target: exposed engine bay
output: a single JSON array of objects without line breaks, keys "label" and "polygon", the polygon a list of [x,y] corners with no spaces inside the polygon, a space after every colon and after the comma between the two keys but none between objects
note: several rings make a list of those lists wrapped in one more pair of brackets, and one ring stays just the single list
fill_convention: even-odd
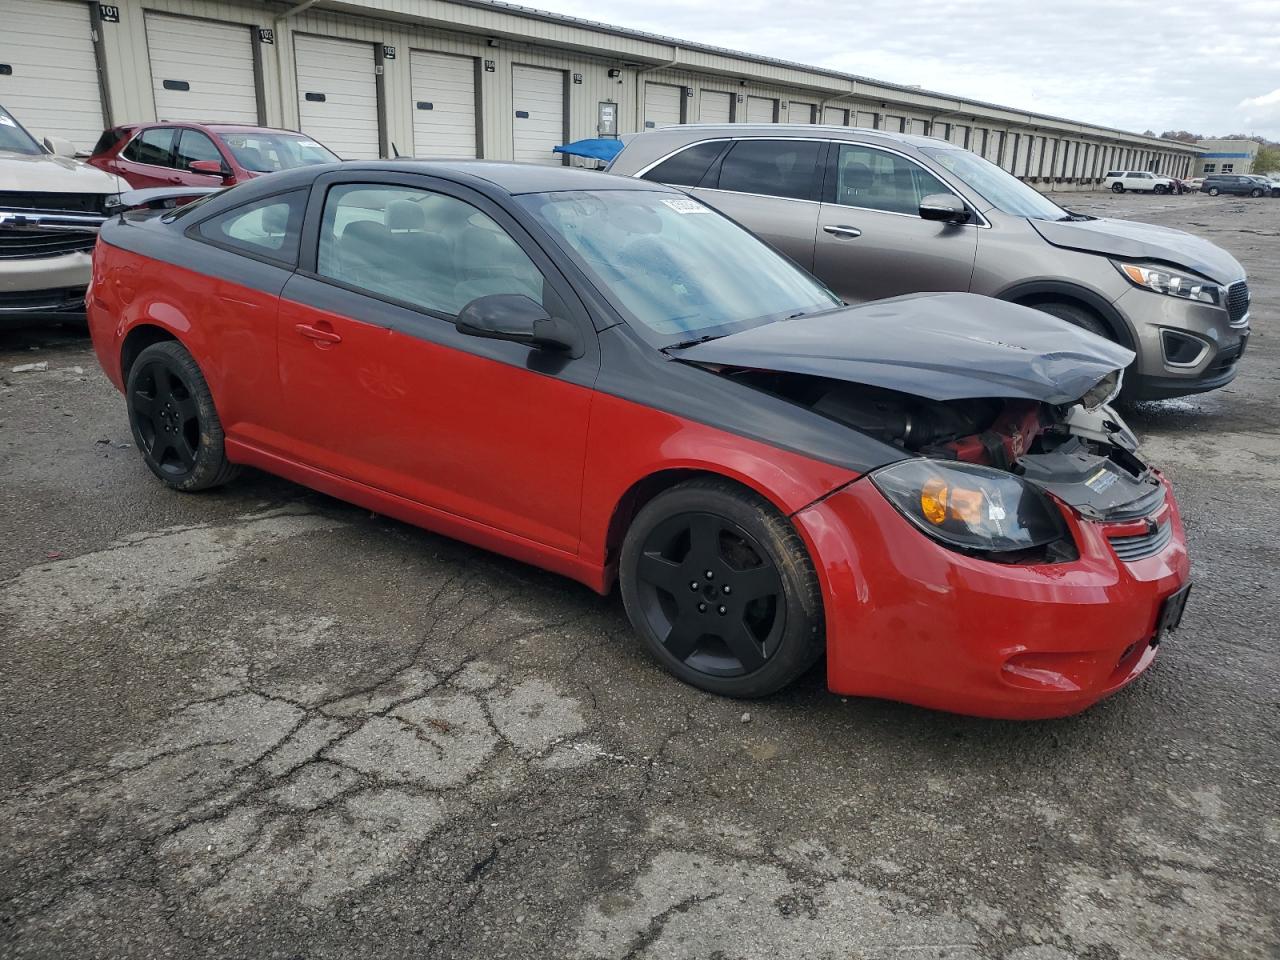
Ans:
[{"label": "exposed engine bay", "polygon": [[1155,472],[1136,454],[1137,438],[1104,401],[1113,388],[1090,391],[1080,403],[1062,406],[1023,398],[977,398],[935,400],[890,389],[803,374],[722,368],[721,373],[805,406],[819,414],[919,456],[981,465],[1007,471],[1043,488],[1090,519],[1115,520],[1146,516],[1164,501],[1164,489]]}]

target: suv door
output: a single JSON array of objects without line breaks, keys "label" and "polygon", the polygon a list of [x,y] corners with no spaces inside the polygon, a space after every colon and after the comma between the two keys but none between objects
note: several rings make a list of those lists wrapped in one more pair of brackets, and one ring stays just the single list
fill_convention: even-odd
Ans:
[{"label": "suv door", "polygon": [[185,127],[180,129],[179,139],[174,152],[174,173],[173,183],[188,186],[221,186],[226,182],[224,177],[199,173],[190,169],[190,164],[199,161],[213,161],[219,163],[224,173],[229,174],[232,170],[212,139],[202,131]]},{"label": "suv door", "polygon": [[853,142],[834,142],[828,158],[823,201],[819,210],[813,272],[844,300],[856,302],[922,291],[969,291],[973,271],[979,227],[975,223],[954,224],[923,220],[919,215],[920,200],[927,195],[956,193],[929,170],[903,154]]},{"label": "suv door", "polygon": [[119,174],[133,187],[137,189],[168,186],[174,183],[173,152],[178,131],[176,127],[152,127],[141,131],[126,145],[112,164],[111,172]]},{"label": "suv door", "polygon": [[825,141],[794,138],[737,140],[714,163],[693,193],[746,227],[806,269],[812,269],[822,165],[827,146]]},{"label": "suv door", "polygon": [[[470,529],[487,528],[570,552],[577,550],[588,417],[598,365],[598,340],[585,309],[553,264],[514,220],[493,202],[462,187],[419,176],[359,172],[318,178],[307,213],[300,266],[280,295],[278,359],[290,456],[302,463],[463,519]],[[459,310],[474,298],[494,294],[523,294],[543,303],[551,314],[573,321],[584,332],[585,352],[577,358],[513,342],[462,335],[454,325]]]}]

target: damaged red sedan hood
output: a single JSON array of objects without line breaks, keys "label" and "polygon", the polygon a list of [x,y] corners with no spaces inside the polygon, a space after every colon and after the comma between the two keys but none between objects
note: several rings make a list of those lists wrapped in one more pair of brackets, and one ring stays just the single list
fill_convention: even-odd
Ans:
[{"label": "damaged red sedan hood", "polygon": [[890,389],[940,401],[982,397],[1024,398],[1055,404],[1073,404],[1108,375],[1129,365],[1134,352],[1037,310],[986,297],[963,293],[908,295],[772,323],[691,346],[668,349],[670,356],[696,363],[812,375]]}]

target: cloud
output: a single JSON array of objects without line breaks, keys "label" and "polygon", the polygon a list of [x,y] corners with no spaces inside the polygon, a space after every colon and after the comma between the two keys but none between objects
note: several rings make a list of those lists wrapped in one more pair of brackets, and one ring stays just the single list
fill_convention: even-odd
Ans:
[{"label": "cloud", "polygon": [[1131,130],[1190,129],[1210,135],[1241,131],[1252,123],[1256,132],[1280,140],[1280,91],[1251,97],[1251,91],[1271,89],[1275,82],[1274,64],[1280,61],[1280,31],[1256,29],[1261,10],[1275,5],[1261,0],[1223,0],[1211,7],[1175,1],[1158,5],[1130,0],[1077,0],[1069,4],[1028,3],[1024,0],[867,0],[854,4],[825,0],[715,0],[525,0],[558,12],[697,42],[740,50],[1078,120]]}]

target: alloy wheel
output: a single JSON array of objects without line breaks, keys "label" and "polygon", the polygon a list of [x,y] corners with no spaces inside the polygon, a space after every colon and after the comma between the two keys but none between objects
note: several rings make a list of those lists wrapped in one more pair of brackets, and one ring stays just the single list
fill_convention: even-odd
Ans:
[{"label": "alloy wheel", "polygon": [[165,362],[157,359],[149,361],[138,371],[130,397],[131,415],[144,452],[163,473],[178,477],[194,470],[200,438],[198,406],[189,386],[178,372]]},{"label": "alloy wheel", "polygon": [[713,513],[678,513],[658,523],[645,539],[636,573],[641,612],[667,652],[686,666],[708,675],[726,677],[739,676],[757,671],[778,649],[784,633],[786,604],[782,577],[766,550],[741,526]]}]

